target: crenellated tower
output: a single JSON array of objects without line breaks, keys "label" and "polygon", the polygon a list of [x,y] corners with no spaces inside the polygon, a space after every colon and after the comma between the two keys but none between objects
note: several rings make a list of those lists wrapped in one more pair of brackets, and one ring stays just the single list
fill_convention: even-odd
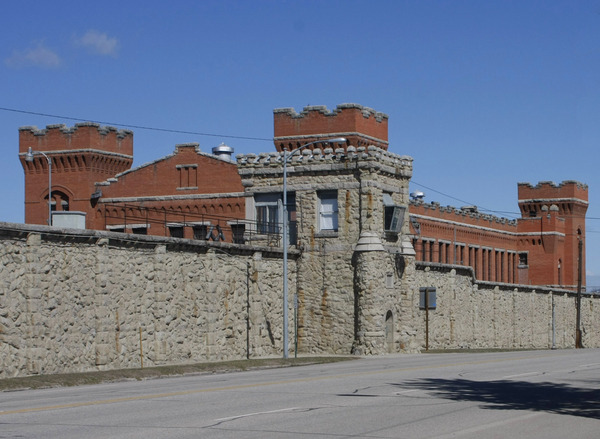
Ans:
[{"label": "crenellated tower", "polygon": [[[90,211],[90,202],[95,191],[94,183],[111,177],[130,168],[133,161],[133,133],[128,130],[119,130],[94,123],[87,122],[78,124],[70,128],[63,125],[50,125],[40,131],[37,127],[28,126],[19,128],[19,157],[25,173],[25,222],[33,224],[48,224],[48,162],[46,157],[51,160],[52,180],[52,211]],[[34,160],[30,162],[25,159],[29,148],[34,152]]]},{"label": "crenellated tower", "polygon": [[[366,147],[373,145],[384,150],[388,150],[388,115],[358,104],[349,103],[338,105],[335,110],[330,111],[324,106],[307,106],[299,114],[292,108],[280,108],[274,110],[274,141],[277,151],[296,149],[308,143],[335,137],[345,137],[347,141],[347,146]],[[327,147],[326,143],[321,144],[317,143],[314,148],[323,148]]]},{"label": "crenellated tower", "polygon": [[544,181],[534,186],[528,183],[518,183],[518,202],[522,217],[519,221],[519,251],[521,256],[520,269],[527,270],[528,283],[536,285],[555,285],[573,289],[577,286],[579,265],[578,248],[580,241],[582,245],[581,269],[582,273],[582,285],[585,285],[585,217],[588,206],[588,186],[576,181],[564,181],[560,184]]}]

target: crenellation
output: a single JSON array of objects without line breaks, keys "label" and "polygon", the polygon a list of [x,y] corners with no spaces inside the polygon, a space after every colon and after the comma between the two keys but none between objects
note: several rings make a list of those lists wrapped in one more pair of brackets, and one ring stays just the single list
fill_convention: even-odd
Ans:
[{"label": "crenellation", "polygon": [[[372,145],[367,148],[361,147],[349,149],[339,148],[335,149],[328,147],[323,150],[319,148],[302,150],[301,154],[294,154],[288,157],[288,165],[292,166],[312,162],[337,164],[349,161],[359,162],[376,162],[380,168],[393,175],[399,173],[404,175],[408,172],[412,173],[412,158],[408,156],[399,156]],[[238,167],[241,169],[248,167],[258,168],[263,167],[282,166],[284,152],[270,152],[272,153],[246,154],[239,154],[236,156]]]},{"label": "crenellation", "polygon": [[439,211],[442,217],[447,213],[454,214],[457,216],[468,217],[476,220],[480,220],[513,226],[517,226],[518,222],[516,219],[509,219],[479,212],[469,212],[464,209],[451,206],[441,206],[439,202],[434,201],[427,203],[421,200],[410,200],[410,205],[434,211]]}]

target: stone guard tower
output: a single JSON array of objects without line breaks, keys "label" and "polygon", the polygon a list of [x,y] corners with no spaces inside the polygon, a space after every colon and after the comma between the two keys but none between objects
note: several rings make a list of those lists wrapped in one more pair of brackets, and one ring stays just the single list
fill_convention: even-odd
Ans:
[{"label": "stone guard tower", "polygon": [[[324,141],[323,148],[305,149],[291,157],[287,165],[289,210],[291,219],[297,224],[297,239],[290,243],[302,251],[296,275],[297,291],[289,291],[292,297],[297,294],[297,323],[298,347],[301,352],[314,353],[322,352],[376,354],[400,350],[401,342],[397,323],[402,305],[402,296],[407,294],[406,273],[414,269],[414,251],[408,235],[408,186],[412,171],[412,158],[393,154],[378,146],[356,146],[353,142],[361,142],[377,129],[381,138],[387,139],[387,128],[383,134],[381,124],[388,117],[352,104],[352,107],[342,106],[330,114],[321,107],[306,107],[303,113],[314,123],[312,131],[307,120],[298,123],[296,131],[286,131],[287,137],[294,138],[293,148],[299,148],[316,138]],[[283,168],[283,153],[275,152],[270,154],[238,156],[238,169],[248,197],[247,214],[256,218],[271,199],[273,211],[281,207]],[[355,133],[356,118],[344,119],[349,110],[365,119],[363,127],[343,148],[332,149],[326,145],[325,140],[346,133]],[[276,135],[284,132],[279,123],[287,125],[294,114],[287,110],[275,110],[275,142],[279,149],[289,147]],[[327,126],[334,127],[335,133],[324,132]],[[291,322],[290,334],[294,334],[295,324]]]}]

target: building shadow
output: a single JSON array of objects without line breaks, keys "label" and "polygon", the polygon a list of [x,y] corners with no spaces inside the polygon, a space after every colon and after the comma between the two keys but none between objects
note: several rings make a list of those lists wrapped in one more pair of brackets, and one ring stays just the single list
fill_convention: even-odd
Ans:
[{"label": "building shadow", "polygon": [[[594,388],[581,388],[547,382],[537,383],[504,380],[500,381],[474,381],[462,379],[422,379],[393,385],[406,389],[418,389],[426,391],[432,396],[455,401],[470,401],[482,403],[481,408],[499,410],[520,410],[544,412],[600,419],[600,389]],[[589,382],[590,386],[598,386],[597,382]]]}]

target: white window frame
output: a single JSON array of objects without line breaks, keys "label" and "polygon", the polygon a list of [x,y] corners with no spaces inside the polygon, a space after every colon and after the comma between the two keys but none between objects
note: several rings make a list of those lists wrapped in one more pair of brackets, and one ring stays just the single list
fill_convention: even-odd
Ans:
[{"label": "white window frame", "polygon": [[[267,194],[259,194],[255,195],[255,216],[257,231],[260,234],[273,234],[280,233],[280,230],[282,222],[282,204],[281,195],[278,193],[269,193]],[[266,216],[266,221],[261,221],[261,216]]]},{"label": "white window frame", "polygon": [[321,232],[337,232],[339,225],[339,216],[338,191],[324,191],[318,193],[318,230]]}]

